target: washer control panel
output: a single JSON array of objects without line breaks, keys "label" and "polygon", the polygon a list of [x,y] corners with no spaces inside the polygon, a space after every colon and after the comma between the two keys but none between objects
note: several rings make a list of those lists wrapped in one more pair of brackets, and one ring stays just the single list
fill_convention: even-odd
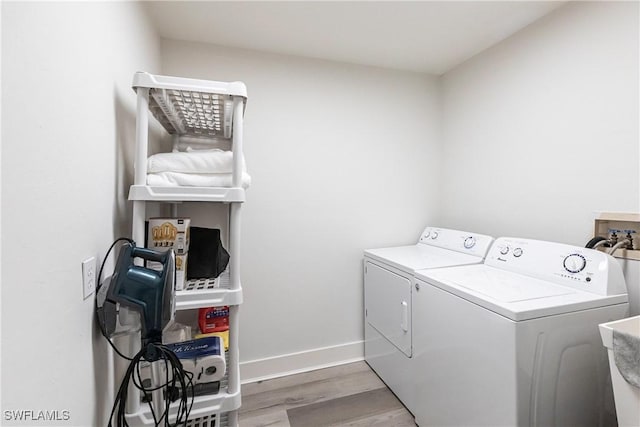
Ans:
[{"label": "washer control panel", "polygon": [[456,230],[433,227],[427,227],[423,232],[418,243],[466,253],[484,258],[494,238],[488,236],[479,234]]},{"label": "washer control panel", "polygon": [[619,263],[613,258],[605,253],[589,249],[557,243],[526,239],[510,238],[500,238],[495,241],[486,257],[485,264],[494,267],[533,277],[578,289],[602,295],[609,295],[626,293],[626,286]]}]

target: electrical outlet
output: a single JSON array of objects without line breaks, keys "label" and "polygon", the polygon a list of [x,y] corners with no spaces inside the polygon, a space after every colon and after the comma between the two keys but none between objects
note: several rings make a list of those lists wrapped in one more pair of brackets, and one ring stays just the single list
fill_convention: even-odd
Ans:
[{"label": "electrical outlet", "polygon": [[90,257],[82,262],[83,293],[83,298],[86,299],[94,293],[96,285],[96,261],[95,257]]}]

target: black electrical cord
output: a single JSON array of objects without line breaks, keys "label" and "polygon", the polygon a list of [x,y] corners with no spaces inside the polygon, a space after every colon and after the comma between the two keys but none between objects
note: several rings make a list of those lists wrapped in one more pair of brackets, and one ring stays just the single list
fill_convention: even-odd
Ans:
[{"label": "black electrical cord", "polygon": [[[97,297],[101,286],[101,278],[106,261],[108,258],[110,253],[118,242],[125,241],[129,244],[135,246],[135,242],[131,239],[123,237],[120,237],[113,242],[107,251],[101,265],[96,281],[96,288],[94,302],[94,310],[97,317],[98,307],[98,301]],[[101,332],[114,351],[121,357],[127,360],[131,361],[132,359],[126,356],[119,351],[115,345],[107,335],[101,322],[98,320],[98,324]]]},{"label": "black electrical cord", "polygon": [[[194,396],[193,389],[193,373],[184,370],[181,362],[172,350],[163,345],[151,343],[136,354],[131,361],[116,396],[109,420],[108,427],[113,427],[114,418],[117,427],[129,427],[126,417],[126,403],[128,395],[129,383],[133,381],[134,386],[141,391],[144,397],[149,403],[155,426],[175,427],[187,425],[188,418],[193,405]],[[145,355],[151,349],[158,352],[160,357],[157,362],[164,361],[165,371],[165,381],[162,385],[146,387],[141,377],[140,364],[143,360]],[[151,393],[158,390],[162,390],[164,395],[164,406],[161,414],[156,414],[153,408],[151,400]],[[176,415],[175,423],[171,423],[169,419],[169,413],[171,402],[179,400]]]}]

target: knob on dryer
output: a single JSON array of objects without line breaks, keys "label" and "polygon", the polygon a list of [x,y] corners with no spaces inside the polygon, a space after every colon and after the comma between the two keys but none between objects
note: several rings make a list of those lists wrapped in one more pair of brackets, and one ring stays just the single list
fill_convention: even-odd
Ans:
[{"label": "knob on dryer", "polygon": [[431,234],[431,239],[435,240],[435,238],[436,240],[439,234],[437,231],[432,231]]},{"label": "knob on dryer", "polygon": [[467,249],[471,249],[476,244],[476,240],[475,237],[471,236],[468,236],[464,241],[464,247]]}]

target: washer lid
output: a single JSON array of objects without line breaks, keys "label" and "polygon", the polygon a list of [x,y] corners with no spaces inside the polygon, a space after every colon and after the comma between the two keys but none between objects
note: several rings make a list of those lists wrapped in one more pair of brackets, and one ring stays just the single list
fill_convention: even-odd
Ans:
[{"label": "washer lid", "polygon": [[365,256],[383,263],[394,267],[411,274],[416,270],[471,264],[476,264],[482,262],[483,258],[451,250],[420,244],[415,245],[365,250]]},{"label": "washer lid", "polygon": [[515,281],[509,275],[505,274],[501,271],[490,272],[486,271],[470,272],[466,270],[451,272],[449,279],[452,283],[471,291],[501,302],[511,303],[535,299],[544,298],[575,293],[576,291],[569,288],[565,288],[549,283],[524,276]]},{"label": "washer lid", "polygon": [[416,278],[488,309],[515,321],[519,321],[589,309],[628,302],[627,294],[604,296],[559,285],[546,281],[491,267],[481,264],[416,272]]}]

